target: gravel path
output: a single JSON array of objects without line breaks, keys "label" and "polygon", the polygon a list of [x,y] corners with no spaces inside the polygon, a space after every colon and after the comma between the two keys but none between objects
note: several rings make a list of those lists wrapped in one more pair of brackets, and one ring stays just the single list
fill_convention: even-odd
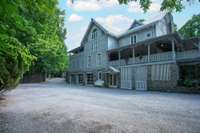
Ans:
[{"label": "gravel path", "polygon": [[63,79],[53,79],[44,83],[36,84],[21,84],[16,89],[6,93],[4,98],[6,99],[0,101],[0,133],[200,133],[200,95],[152,92],[141,92],[129,90],[112,89],[67,85]]}]

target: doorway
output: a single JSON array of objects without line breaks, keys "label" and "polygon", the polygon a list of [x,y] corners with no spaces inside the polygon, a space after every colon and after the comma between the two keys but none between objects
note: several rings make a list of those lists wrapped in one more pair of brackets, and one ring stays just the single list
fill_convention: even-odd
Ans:
[{"label": "doorway", "polygon": [[109,87],[117,88],[117,74],[109,74]]}]

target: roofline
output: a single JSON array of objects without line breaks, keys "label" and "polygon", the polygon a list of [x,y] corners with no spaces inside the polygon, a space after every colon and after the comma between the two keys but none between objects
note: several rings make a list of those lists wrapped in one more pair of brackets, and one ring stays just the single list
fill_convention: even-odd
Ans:
[{"label": "roofline", "polygon": [[81,46],[83,42],[88,33],[90,28],[92,25],[93,24],[94,24],[98,27],[106,33],[104,34],[106,34],[117,39],[117,37],[111,33],[106,29],[102,26],[100,26],[102,25],[98,23],[95,19],[91,18],[91,20],[87,29],[81,41]]},{"label": "roofline", "polygon": [[94,24],[102,30],[103,30],[105,34],[118,40],[123,37],[127,35],[131,34],[140,30],[142,30],[148,27],[155,26],[155,24],[165,17],[166,15],[166,13],[163,17],[150,23],[142,25],[131,30],[126,31],[128,32],[122,33],[122,34],[117,36],[113,34],[106,29],[94,19],[92,17],[91,20],[87,29],[82,39],[80,44],[81,44],[80,46],[69,51],[69,52],[73,52],[75,50],[80,47],[83,47],[83,42],[85,39],[85,38],[87,35],[91,26],[93,25],[91,24]]},{"label": "roofline", "polygon": [[118,40],[119,39],[127,35],[131,34],[140,30],[142,30],[148,27],[154,26],[156,22],[157,24],[157,22],[161,20],[156,20],[158,21],[150,22],[152,23],[142,25],[133,29],[121,34],[121,35],[118,36]]},{"label": "roofline", "polygon": [[67,52],[70,53],[76,52],[74,51],[81,49],[79,48],[83,48],[80,46],[78,47],[77,47],[73,49],[72,49],[69,51]]}]

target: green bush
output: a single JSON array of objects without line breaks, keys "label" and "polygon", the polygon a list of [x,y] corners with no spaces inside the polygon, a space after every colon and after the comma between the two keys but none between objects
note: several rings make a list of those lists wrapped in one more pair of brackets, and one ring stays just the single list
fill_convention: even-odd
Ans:
[{"label": "green bush", "polygon": [[185,79],[187,80],[184,80],[184,86],[189,87],[193,87],[194,85],[194,81],[189,79]]},{"label": "green bush", "polygon": [[20,79],[23,75],[29,68],[29,67],[31,64],[32,60],[36,59],[35,58],[35,57],[31,55],[27,48],[25,47],[16,39],[3,34],[0,34],[0,91],[6,88],[10,88],[15,87],[18,83]]}]

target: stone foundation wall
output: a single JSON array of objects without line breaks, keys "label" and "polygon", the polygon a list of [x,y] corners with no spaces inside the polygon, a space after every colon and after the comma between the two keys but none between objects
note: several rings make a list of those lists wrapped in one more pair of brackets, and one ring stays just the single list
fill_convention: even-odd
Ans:
[{"label": "stone foundation wall", "polygon": [[[174,63],[175,64],[170,64],[170,80],[151,80],[151,68],[148,69],[148,90],[152,90],[167,91],[172,91],[176,89],[179,75],[179,72],[178,65]],[[149,67],[151,67],[150,65]]]}]

